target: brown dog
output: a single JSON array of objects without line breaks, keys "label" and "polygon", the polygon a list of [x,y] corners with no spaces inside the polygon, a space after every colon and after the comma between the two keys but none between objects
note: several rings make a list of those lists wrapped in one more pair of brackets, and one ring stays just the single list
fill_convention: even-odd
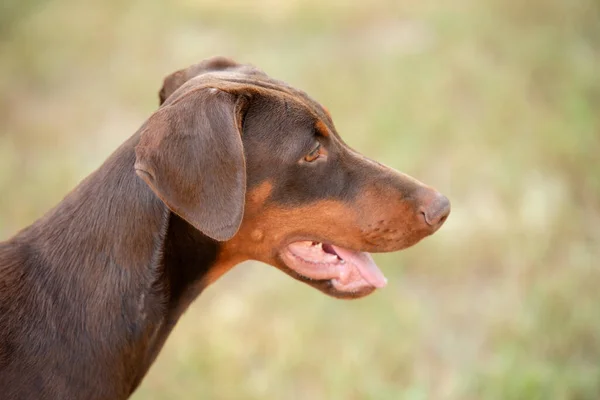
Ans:
[{"label": "brown dog", "polygon": [[251,259],[265,262],[337,298],[357,298],[385,285],[386,281],[368,253],[401,250],[438,230],[451,208],[446,198],[418,181],[366,158],[343,144],[327,111],[304,93],[270,78],[259,70],[222,58],[214,58],[168,76],[160,93],[162,106],[107,161],[42,218],[0,246],[0,397],[5,400],[28,399],[126,399],[140,383],[181,314],[206,286],[240,262]]}]

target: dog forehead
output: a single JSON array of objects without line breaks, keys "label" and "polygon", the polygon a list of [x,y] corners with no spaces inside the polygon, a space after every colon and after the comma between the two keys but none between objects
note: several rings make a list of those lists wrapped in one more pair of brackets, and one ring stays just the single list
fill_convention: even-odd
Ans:
[{"label": "dog forehead", "polygon": [[280,132],[285,131],[312,130],[317,119],[314,114],[306,105],[299,101],[282,96],[277,93],[273,93],[266,96],[256,96],[249,106],[244,117],[246,127],[251,128],[258,128],[264,131],[263,135],[267,135],[268,132]]},{"label": "dog forehead", "polygon": [[239,65],[222,70],[207,71],[192,77],[184,83],[169,97],[166,104],[172,103],[186,94],[206,88],[210,93],[215,93],[219,90],[234,94],[246,95],[252,98],[260,98],[274,107],[268,113],[283,112],[290,118],[298,118],[304,120],[310,119],[315,123],[321,121],[333,131],[333,123],[327,110],[318,102],[311,97],[307,93],[292,86],[283,81],[269,77],[266,73],[250,65]]}]

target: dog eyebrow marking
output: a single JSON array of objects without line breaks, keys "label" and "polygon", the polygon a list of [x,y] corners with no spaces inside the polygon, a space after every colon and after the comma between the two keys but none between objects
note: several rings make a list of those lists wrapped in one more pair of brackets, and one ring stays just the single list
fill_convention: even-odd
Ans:
[{"label": "dog eyebrow marking", "polygon": [[320,135],[324,137],[329,137],[329,130],[324,122],[320,119],[318,119],[315,124],[315,129],[318,135]]}]

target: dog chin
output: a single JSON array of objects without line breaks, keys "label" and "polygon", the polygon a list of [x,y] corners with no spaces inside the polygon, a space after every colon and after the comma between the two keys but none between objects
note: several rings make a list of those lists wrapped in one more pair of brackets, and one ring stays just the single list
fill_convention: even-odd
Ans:
[{"label": "dog chin", "polygon": [[333,280],[314,280],[299,274],[283,263],[278,268],[290,276],[298,281],[306,284],[318,290],[324,294],[337,299],[348,300],[358,299],[367,296],[375,291],[377,289],[372,286],[364,287],[350,291],[344,291],[336,289],[332,281]]}]

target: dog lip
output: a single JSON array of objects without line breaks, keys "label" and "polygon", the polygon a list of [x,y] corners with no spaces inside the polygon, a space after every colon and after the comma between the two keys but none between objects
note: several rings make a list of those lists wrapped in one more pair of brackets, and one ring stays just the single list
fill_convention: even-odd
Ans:
[{"label": "dog lip", "polygon": [[280,251],[281,258],[285,265],[297,274],[309,281],[330,281],[334,289],[340,292],[359,292],[369,288],[373,289],[385,287],[387,281],[368,253],[346,249],[332,244],[307,240],[291,242]]}]

